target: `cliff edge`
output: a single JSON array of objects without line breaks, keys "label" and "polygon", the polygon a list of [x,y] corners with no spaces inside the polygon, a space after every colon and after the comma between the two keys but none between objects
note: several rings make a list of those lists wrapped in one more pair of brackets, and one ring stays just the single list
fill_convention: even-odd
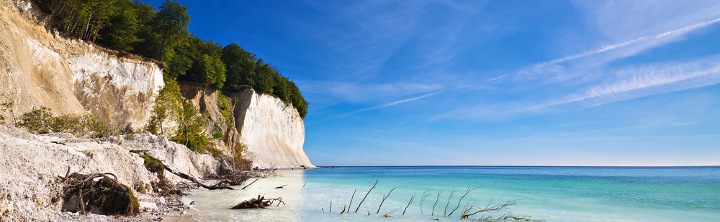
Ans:
[{"label": "cliff edge", "polygon": [[181,82],[181,92],[188,102],[199,108],[201,113],[206,113],[208,120],[205,128],[207,132],[221,131],[226,137],[217,142],[221,149],[228,154],[233,153],[232,148],[239,146],[244,147],[243,157],[252,161],[252,166],[265,169],[280,168],[314,168],[303,149],[305,134],[303,119],[295,108],[285,103],[281,100],[271,95],[259,94],[250,88],[227,95],[229,116],[223,115],[218,105],[219,97],[218,91],[199,83]]},{"label": "cliff edge", "polygon": [[117,127],[131,126],[136,130],[147,122],[154,100],[154,95],[164,86],[162,71],[159,62],[129,54],[104,48],[82,40],[65,38],[44,28],[42,22],[43,15],[32,2],[24,0],[1,0],[0,5],[0,83],[0,102],[13,102],[15,114],[21,114],[42,106],[50,108],[57,115],[91,113]]},{"label": "cliff edge", "polygon": [[278,98],[264,94],[257,94],[252,88],[247,90],[231,95],[234,105],[235,128],[239,131],[241,143],[247,146],[247,157],[253,161],[253,165],[260,168],[292,168],[297,167],[310,168],[314,167],[303,150],[305,132],[303,120],[295,108],[286,104]]}]

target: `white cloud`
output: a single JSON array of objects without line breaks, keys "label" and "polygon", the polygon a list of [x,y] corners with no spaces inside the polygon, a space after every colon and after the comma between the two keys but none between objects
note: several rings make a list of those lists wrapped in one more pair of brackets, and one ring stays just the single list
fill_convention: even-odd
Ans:
[{"label": "white cloud", "polygon": [[444,87],[438,84],[410,83],[403,82],[387,83],[357,83],[343,82],[321,81],[298,81],[298,85],[300,85],[304,93],[332,97],[336,100],[348,103],[364,103],[374,101],[382,97],[393,97],[404,96],[440,90]]},{"label": "white cloud", "polygon": [[401,100],[392,102],[377,106],[359,110],[346,115],[354,114],[367,111],[394,106],[400,104],[409,102],[421,99],[435,95],[436,95],[442,92],[432,92],[434,93],[430,93],[419,96]]}]

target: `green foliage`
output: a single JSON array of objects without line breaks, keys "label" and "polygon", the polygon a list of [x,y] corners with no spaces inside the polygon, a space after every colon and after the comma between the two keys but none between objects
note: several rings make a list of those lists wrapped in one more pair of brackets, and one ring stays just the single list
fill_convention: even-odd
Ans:
[{"label": "green foliage", "polygon": [[216,56],[211,56],[204,54],[199,60],[200,65],[201,73],[205,78],[204,82],[208,85],[213,87],[217,89],[221,89],[226,79],[225,73],[226,71],[225,65],[221,62],[220,57]]},{"label": "green foliage", "polygon": [[232,90],[238,90],[247,87],[252,87],[255,83],[256,76],[255,75],[255,68],[257,59],[255,55],[242,49],[239,45],[232,43],[223,48],[221,59],[226,66],[227,70],[226,74],[227,78],[225,85],[225,89]]},{"label": "green foliage", "polygon": [[198,111],[192,104],[186,103],[183,106],[177,122],[178,128],[175,134],[170,140],[186,145],[190,149],[197,152],[203,152],[208,144],[209,140],[204,131],[204,122],[202,116],[198,115]]},{"label": "green foliage", "polygon": [[83,123],[82,125],[83,120],[81,116],[73,115],[62,115],[64,116],[52,117],[50,124],[50,128],[52,132],[66,132],[70,133],[77,132],[83,132]]},{"label": "green foliage", "polygon": [[19,122],[15,123],[17,127],[26,128],[29,132],[34,133],[47,133],[51,132],[51,125],[53,122],[53,116],[50,109],[46,107],[41,107],[38,109],[34,109],[31,111],[26,113],[21,116]]},{"label": "green foliage", "polygon": [[[192,81],[202,83],[215,88],[227,91],[238,91],[250,87],[259,93],[275,95],[286,103],[295,107],[304,119],[308,105],[293,82],[281,74],[278,69],[265,62],[254,54],[244,50],[234,42],[224,47],[216,43],[202,40],[188,32],[187,26],[190,21],[186,8],[175,1],[166,1],[156,10],[153,6],[139,1],[123,0],[38,0],[53,11],[50,24],[60,30],[113,49],[127,51],[163,61],[168,65],[164,71],[165,79]],[[160,110],[153,110],[156,115],[149,126],[153,130],[163,132],[162,126],[157,122],[165,119]]]},{"label": "green foliage", "polygon": [[177,82],[172,79],[165,79],[165,86],[160,91],[156,98],[156,102],[151,112],[152,113],[149,121],[145,128],[145,130],[153,134],[166,134],[162,124],[169,118],[178,117],[182,109],[182,95],[180,92],[180,88]]},{"label": "green foliage", "polygon": [[223,116],[228,117],[230,116],[229,106],[229,102],[227,97],[220,91],[218,91],[217,100],[218,107],[221,112]]},{"label": "green foliage", "polygon": [[261,59],[259,59],[253,54],[244,50],[239,45],[232,43],[223,48],[222,59],[227,68],[226,77],[227,80],[225,84],[224,90],[229,91],[238,91],[251,86],[256,92],[275,95],[286,103],[290,104],[296,108],[302,118],[306,117],[308,104],[304,99],[295,83],[291,81],[286,77],[281,75],[277,69],[266,63]]},{"label": "green foliage", "polygon": [[[42,2],[49,6],[53,12],[52,17],[56,27],[85,39],[95,41],[100,35],[100,30],[109,25],[111,19],[119,15],[121,4],[117,4],[120,0],[43,0]],[[127,2],[130,0],[123,0]]]},{"label": "green foliage", "polygon": [[212,139],[220,139],[224,138],[225,135],[224,134],[218,126],[215,126],[212,133]]},{"label": "green foliage", "polygon": [[72,134],[79,137],[88,136],[95,138],[112,136],[118,134],[118,130],[109,127],[107,123],[101,120],[94,115],[90,114],[86,114],[81,116],[77,115],[64,115],[56,117],[53,116],[50,109],[46,107],[40,107],[39,109],[35,109],[22,115],[16,125],[18,127],[24,128],[33,133],[63,132]]},{"label": "green foliage", "polygon": [[97,116],[90,114],[83,115],[81,120],[82,130],[82,135],[88,135],[94,138],[106,137],[115,135],[119,134],[118,130],[114,129],[108,125],[105,121],[100,120]]},{"label": "green foliage", "polygon": [[253,85],[253,89],[255,89],[258,93],[263,94],[273,94],[273,87],[275,86],[274,75],[278,73],[267,63],[263,63],[262,59],[258,59],[256,66],[256,76],[255,85]]},{"label": "green foliage", "polygon": [[187,27],[190,21],[190,18],[187,14],[187,8],[174,1],[168,0],[160,6],[160,9],[154,17],[155,27],[160,36],[161,42],[161,49],[160,58],[164,60],[164,52],[167,46],[171,46],[181,38],[182,38],[183,34],[188,32]]},{"label": "green foliage", "polygon": [[212,149],[209,149],[210,153],[214,158],[218,159],[222,157],[222,151],[218,149],[214,148],[210,148]]},{"label": "green foliage", "polygon": [[164,164],[160,161],[159,160],[152,157],[152,156],[145,154],[140,155],[140,157],[144,159],[144,166],[151,172],[157,173],[155,172],[161,172],[163,169],[164,171]]},{"label": "green foliage", "polygon": [[120,0],[118,1],[114,1],[114,5],[110,6],[115,10],[107,22],[106,26],[99,31],[99,38],[96,43],[114,49],[124,51],[133,51],[133,44],[141,40],[136,35],[140,27],[138,18],[138,14],[135,7],[133,7],[133,3],[128,0]]},{"label": "green foliage", "polygon": [[235,167],[239,168],[243,170],[250,170],[252,167],[252,161],[244,158],[242,154],[244,152],[247,150],[247,146],[243,143],[237,143],[233,149],[233,159]]}]

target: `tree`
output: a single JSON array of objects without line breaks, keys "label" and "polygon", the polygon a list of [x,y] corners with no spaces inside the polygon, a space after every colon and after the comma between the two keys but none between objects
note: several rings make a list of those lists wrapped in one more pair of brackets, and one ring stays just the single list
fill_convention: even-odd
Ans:
[{"label": "tree", "polygon": [[116,2],[116,6],[114,7],[117,11],[110,19],[106,25],[100,30],[98,43],[110,48],[123,51],[133,51],[133,44],[139,41],[137,34],[140,26],[138,18],[138,14],[133,6],[133,3],[128,0],[121,0]]},{"label": "tree", "polygon": [[204,127],[204,122],[202,116],[198,116],[198,112],[192,104],[188,103],[184,103],[179,117],[177,121],[178,124],[178,128],[175,134],[171,139],[176,142],[183,144],[193,151],[199,152],[203,151],[207,145],[209,138],[205,135],[203,125]]},{"label": "tree", "polygon": [[221,61],[222,51],[222,47],[218,44],[211,41],[206,42],[192,35],[189,39],[190,44],[185,48],[190,53],[186,56],[192,61],[192,65],[187,71],[187,76],[180,76],[182,80],[186,80],[203,83],[209,86],[213,87],[217,89],[221,89],[226,81],[226,65]]},{"label": "tree", "polygon": [[255,83],[253,87],[258,93],[263,94],[263,93],[272,94],[273,92],[273,87],[275,86],[274,77],[275,72],[273,68],[267,63],[263,63],[262,59],[259,59],[256,63],[256,71],[255,69],[256,76]]},{"label": "tree", "polygon": [[204,75],[204,83],[217,89],[221,89],[226,79],[226,74],[225,76],[226,69],[219,56],[210,56],[206,54],[202,54],[200,61],[199,59],[200,65],[201,75]]},{"label": "tree", "polygon": [[302,118],[305,118],[307,111],[308,104],[303,97],[299,90],[299,89],[294,82],[290,81],[289,83],[291,92],[291,101],[293,105],[297,110]]},{"label": "tree", "polygon": [[132,52],[141,55],[151,58],[154,58],[160,60],[159,53],[160,55],[160,38],[154,27],[154,18],[157,13],[155,8],[150,5],[139,1],[135,1],[132,6],[136,14],[138,26],[138,30],[136,33],[137,40],[133,45]]},{"label": "tree", "polygon": [[280,98],[280,99],[286,103],[291,103],[290,98],[291,92],[289,83],[289,79],[285,77],[278,74],[274,76],[274,80],[275,84],[273,88],[273,94]]},{"label": "tree", "polygon": [[179,116],[180,110],[181,112],[182,97],[178,83],[173,79],[165,79],[165,86],[160,91],[156,98],[155,105],[151,112],[151,117],[146,128],[147,131],[154,134],[159,134],[164,135],[165,131],[163,127],[163,122],[169,118],[175,117]]},{"label": "tree", "polygon": [[239,90],[245,87],[252,87],[255,83],[256,74],[255,73],[255,68],[257,59],[255,55],[242,49],[239,45],[233,43],[224,47],[222,53],[222,61],[226,66],[226,76],[225,89],[233,91]]},{"label": "tree", "polygon": [[173,40],[184,33],[188,33],[187,26],[190,22],[190,18],[187,14],[187,8],[174,1],[168,0],[159,7],[160,11],[158,11],[154,18],[157,31],[160,33],[161,45],[161,49],[159,57],[164,61],[165,50],[168,45],[172,45]]}]

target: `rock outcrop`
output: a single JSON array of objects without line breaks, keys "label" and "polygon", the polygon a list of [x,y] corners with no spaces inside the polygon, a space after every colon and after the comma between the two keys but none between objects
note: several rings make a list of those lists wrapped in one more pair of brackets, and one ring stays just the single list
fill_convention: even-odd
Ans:
[{"label": "rock outcrop", "polygon": [[209,120],[206,125],[206,131],[211,132],[218,129],[228,136],[218,143],[227,154],[237,145],[241,145],[246,148],[243,153],[243,157],[252,161],[254,167],[269,169],[274,168],[310,168],[314,167],[304,152],[303,147],[305,134],[303,120],[295,108],[286,104],[281,100],[270,95],[262,95],[249,88],[243,91],[227,94],[229,116],[224,116],[218,106],[218,92],[201,84],[182,82],[181,91],[186,100],[199,108],[200,112],[207,113]]},{"label": "rock outcrop", "polygon": [[[95,173],[111,173],[116,176],[117,181],[133,189],[135,194],[141,195],[141,199],[148,199],[147,194],[153,192],[153,184],[159,182],[158,177],[145,168],[143,159],[133,151],[140,151],[164,162],[168,168],[176,172],[182,172],[198,178],[216,175],[219,163],[209,155],[192,152],[182,145],[168,141],[165,137],[146,134],[139,134],[98,139],[90,139],[76,138],[68,134],[35,135],[13,128],[0,126],[0,163],[0,189],[0,220],[41,221],[53,220],[59,214],[62,204],[61,198],[63,186],[57,179],[72,173],[90,174]],[[183,181],[168,172],[164,172],[173,183]],[[153,204],[141,202],[141,207],[154,208]]]},{"label": "rock outcrop", "polygon": [[305,132],[303,120],[296,109],[277,98],[269,95],[257,94],[253,89],[248,89],[242,92],[231,95],[234,107],[235,128],[239,131],[241,143],[247,145],[247,157],[253,161],[253,165],[262,168],[282,168],[313,167],[303,150]]},{"label": "rock outcrop", "polygon": [[[51,108],[55,115],[92,113],[118,127],[123,127],[128,124],[137,129],[147,122],[153,103],[153,94],[157,93],[164,83],[160,63],[149,59],[103,48],[82,40],[65,38],[44,28],[40,19],[44,17],[31,1],[24,0],[1,0],[0,5],[0,83],[0,102],[14,102],[13,110],[17,114],[21,114],[41,106]],[[10,114],[4,113],[8,119]]]}]

